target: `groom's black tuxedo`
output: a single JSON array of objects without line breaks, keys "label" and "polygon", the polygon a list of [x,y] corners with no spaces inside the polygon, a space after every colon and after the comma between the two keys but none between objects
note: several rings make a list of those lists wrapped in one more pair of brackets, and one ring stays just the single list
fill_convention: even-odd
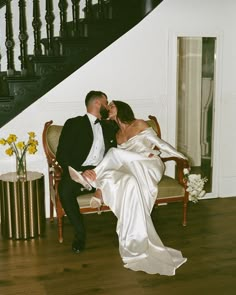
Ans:
[{"label": "groom's black tuxedo", "polygon": [[[56,158],[63,170],[63,177],[68,176],[68,166],[72,166],[75,170],[80,171],[83,163],[86,159],[93,143],[93,134],[91,125],[88,116],[84,115],[73,118],[67,120],[62,130],[57,151]],[[116,146],[115,131],[114,126],[108,121],[103,120],[101,123],[103,132],[105,147],[105,153],[111,147]]]},{"label": "groom's black tuxedo", "polygon": [[[85,229],[83,223],[82,217],[79,210],[79,206],[76,199],[78,195],[82,195],[81,186],[70,178],[68,170],[69,165],[78,171],[82,171],[93,167],[82,167],[82,165],[86,159],[89,153],[93,143],[93,133],[90,121],[87,115],[86,115],[68,119],[64,125],[60,137],[56,155],[56,158],[63,170],[62,178],[59,184],[59,193],[62,205],[70,221],[74,227],[81,244],[81,248],[84,248],[85,236]],[[116,142],[115,133],[116,131],[112,122],[106,121],[101,121],[105,146],[105,152],[107,152],[110,147],[116,146]]]}]

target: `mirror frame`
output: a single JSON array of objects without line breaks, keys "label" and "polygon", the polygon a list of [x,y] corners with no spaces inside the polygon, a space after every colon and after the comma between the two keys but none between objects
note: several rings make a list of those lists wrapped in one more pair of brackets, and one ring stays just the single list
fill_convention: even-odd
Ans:
[{"label": "mirror frame", "polygon": [[205,198],[215,198],[219,196],[220,188],[219,170],[220,162],[220,144],[219,146],[220,138],[220,124],[221,120],[220,105],[221,101],[222,77],[222,56],[223,40],[223,36],[222,32],[201,32],[185,31],[183,32],[169,31],[168,38],[168,44],[167,63],[168,67],[167,74],[167,111],[168,141],[176,146],[177,140],[177,86],[178,88],[177,77],[178,73],[177,70],[178,52],[177,47],[178,37],[212,37],[216,38],[215,49],[215,77],[213,117],[213,130],[212,137],[213,135],[212,147],[214,151],[212,154],[212,165],[214,168],[212,171],[212,191],[206,194]]}]

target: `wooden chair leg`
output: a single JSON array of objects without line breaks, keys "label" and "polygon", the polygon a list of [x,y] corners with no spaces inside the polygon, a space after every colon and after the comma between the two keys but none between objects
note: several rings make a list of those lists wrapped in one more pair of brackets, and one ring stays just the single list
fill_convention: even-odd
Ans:
[{"label": "wooden chair leg", "polygon": [[183,207],[183,226],[186,226],[187,224],[187,202],[184,202]]},{"label": "wooden chair leg", "polygon": [[58,216],[58,236],[59,243],[63,243],[63,220],[64,222],[63,218],[64,220],[63,216],[59,216],[61,217]]},{"label": "wooden chair leg", "polygon": [[51,199],[50,201],[50,222],[54,222],[54,205]]}]

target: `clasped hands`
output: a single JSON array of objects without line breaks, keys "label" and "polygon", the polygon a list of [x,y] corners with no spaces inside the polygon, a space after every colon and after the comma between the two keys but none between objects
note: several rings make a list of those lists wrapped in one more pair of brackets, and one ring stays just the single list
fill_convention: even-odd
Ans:
[{"label": "clasped hands", "polygon": [[97,176],[94,170],[84,170],[86,171],[82,172],[82,176],[86,178],[87,179],[92,180],[90,181],[95,181]]}]

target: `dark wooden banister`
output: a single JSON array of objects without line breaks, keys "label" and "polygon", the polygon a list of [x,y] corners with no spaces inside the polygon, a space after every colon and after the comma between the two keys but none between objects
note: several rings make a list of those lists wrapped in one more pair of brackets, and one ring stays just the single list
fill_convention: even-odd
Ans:
[{"label": "dark wooden banister", "polygon": [[40,56],[42,55],[41,38],[41,29],[42,23],[40,17],[40,11],[39,0],[33,0],[33,19],[32,24],[33,28],[34,40],[34,55],[36,56]]},{"label": "dark wooden banister", "polygon": [[86,0],[85,7],[85,18],[89,20],[90,19],[93,17],[92,12],[92,0]]},{"label": "dark wooden banister", "polygon": [[20,52],[21,68],[21,72],[22,76],[28,75],[27,74],[27,59],[28,47],[27,40],[28,42],[27,26],[26,19],[27,21],[26,14],[26,1],[24,0],[19,0],[19,32],[20,48]]},{"label": "dark wooden banister", "polygon": [[[7,75],[12,77],[15,73],[14,50],[15,43],[13,34],[11,5],[12,1],[0,0],[0,8],[6,9],[6,33],[5,42],[7,58]],[[28,46],[27,21],[26,10],[27,0],[18,0],[19,10],[19,31],[20,49],[21,71],[22,76],[27,75],[27,62]],[[53,40],[54,36],[54,18],[55,20],[53,5],[53,0],[46,0],[46,10],[45,14],[47,38],[46,55],[51,56],[55,56],[54,44]],[[42,56],[41,37],[41,31],[42,23],[40,17],[40,0],[33,0],[33,18],[32,22],[34,41],[34,56]],[[60,16],[60,37],[66,37],[67,35],[66,29],[68,2],[67,0],[60,0],[58,4]],[[72,36],[77,37],[79,36],[79,6],[80,0],[70,0],[72,4],[72,22],[73,26],[72,31]],[[91,20],[93,17],[92,0],[86,0],[84,10],[86,19]],[[97,9],[98,18],[101,19],[105,18],[104,11],[105,3],[111,3],[107,0],[98,0]]]},{"label": "dark wooden banister", "polygon": [[6,0],[0,0],[0,9],[4,6],[6,5]]},{"label": "dark wooden banister", "polygon": [[67,34],[66,28],[67,16],[67,11],[68,5],[67,0],[60,0],[58,4],[58,5],[60,12],[60,37],[65,37]]},{"label": "dark wooden banister", "polygon": [[[0,0],[0,8],[5,6],[6,12],[6,42],[5,42],[7,57],[7,72],[8,76],[14,76],[15,72],[14,51],[15,44],[12,25],[12,20],[13,18],[11,10],[12,0]],[[20,44],[21,76],[26,76],[28,69],[27,59],[28,51],[28,44],[27,21],[26,10],[27,0],[18,0],[19,10],[19,33],[18,33]],[[47,39],[45,52],[47,56],[55,56],[54,41],[54,21],[55,17],[54,15],[53,0],[46,0],[46,10],[45,14]],[[42,56],[41,39],[41,29],[42,25],[40,17],[40,0],[33,0],[33,18],[32,22],[34,42],[34,56]],[[85,0],[85,9],[84,7],[85,18],[88,22],[94,18],[101,20],[105,18],[105,5],[111,5],[112,1],[104,0],[98,0],[96,7],[96,13],[94,12],[93,7],[92,0]],[[66,37],[67,35],[66,29],[67,19],[68,0],[60,0],[58,3],[60,18],[60,37]],[[72,37],[79,37],[79,8],[80,0],[69,0],[72,4]]]},{"label": "dark wooden banister", "polygon": [[6,3],[6,11],[5,15],[6,21],[6,41],[5,43],[7,55],[7,75],[9,76],[13,76],[15,72],[14,57],[14,45],[15,45],[13,37],[12,17],[11,7],[11,3],[12,2],[8,1]]},{"label": "dark wooden banister", "polygon": [[105,18],[104,11],[104,4],[103,0],[98,0],[98,18],[100,19],[104,19]]},{"label": "dark wooden banister", "polygon": [[[99,0],[95,3],[91,0],[86,0],[84,7],[80,7],[81,0],[32,0],[32,19],[28,19],[31,13],[28,13],[31,6],[28,5],[30,1],[24,0],[0,0],[1,17],[5,14],[5,25],[0,32],[1,43],[5,43],[5,48],[0,48],[0,66],[2,70],[0,74],[0,127],[13,118],[63,79],[85,63],[91,58],[117,39],[145,16],[140,13],[140,5],[147,0]],[[54,31],[55,14],[59,16],[59,33],[57,37]],[[72,21],[68,20],[68,9],[70,3],[72,15]],[[40,11],[40,2],[46,2],[46,10]],[[79,12],[81,8],[84,13],[84,18],[80,18]],[[19,19],[19,30],[17,33],[18,25],[14,20]],[[45,26],[46,32],[40,32]],[[46,83],[48,76],[51,83]],[[32,53],[27,51],[32,47]],[[18,58],[20,61],[20,70],[18,64]],[[40,35],[47,35],[42,39]],[[53,4],[59,6],[54,8]],[[5,62],[2,67],[1,62]]]},{"label": "dark wooden banister", "polygon": [[72,0],[72,16],[73,28],[72,35],[74,36],[78,36],[79,30],[78,26],[79,24],[79,4],[80,0]]},{"label": "dark wooden banister", "polygon": [[47,40],[47,50],[46,54],[49,56],[53,56],[54,54],[53,38],[54,36],[54,21],[55,17],[53,11],[53,1],[51,0],[46,0],[46,11],[45,18],[46,22]]}]

